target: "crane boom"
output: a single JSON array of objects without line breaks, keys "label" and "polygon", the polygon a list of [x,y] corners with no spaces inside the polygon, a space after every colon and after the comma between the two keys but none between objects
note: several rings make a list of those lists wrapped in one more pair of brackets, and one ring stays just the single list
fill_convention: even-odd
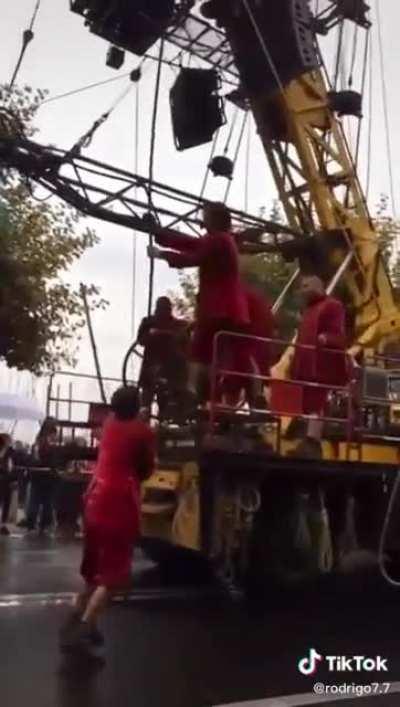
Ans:
[{"label": "crane boom", "polygon": [[[120,168],[89,158],[77,153],[39,144],[31,140],[11,134],[1,127],[2,114],[0,109],[0,166],[6,169],[16,170],[30,181],[35,182],[47,192],[56,195],[84,214],[103,221],[144,233],[152,233],[152,223],[148,220],[149,202],[148,195],[151,189],[155,208],[162,222],[169,226],[179,227],[183,225],[196,233],[201,229],[201,210],[207,200],[183,190],[177,189],[154,180],[150,183],[149,179]],[[232,210],[234,229],[241,230],[255,228],[273,232],[279,226],[261,218],[249,215],[239,210]],[[286,232],[293,233],[289,227]]]},{"label": "crane boom", "polygon": [[[215,20],[219,29],[189,13],[194,4],[192,0],[165,3],[165,15],[170,8],[172,26],[164,33],[167,40],[215,65],[234,78],[239,74],[244,105],[248,102],[254,115],[258,130],[290,227],[305,234],[308,250],[324,251],[324,270],[335,284],[339,279],[346,287],[353,318],[353,339],[355,346],[380,351],[400,334],[400,314],[387,270],[380,251],[378,234],[371,218],[341,122],[334,108],[331,89],[322,69],[315,33],[325,33],[339,20],[355,21],[362,28],[369,29],[368,8],[364,0],[332,0],[329,7],[314,17],[308,0],[209,0],[201,4],[201,12],[206,18]],[[147,227],[138,215],[143,207],[127,194],[133,181],[146,191],[147,186],[142,178],[127,179],[118,173],[119,189],[111,193],[81,179],[76,162],[80,156],[68,153],[54,155],[49,148],[40,147],[31,142],[5,141],[1,134],[0,159],[3,164],[14,166],[87,214],[146,231]],[[85,0],[71,0],[71,9],[86,18],[94,32],[106,37],[92,4]],[[193,209],[183,216],[176,215],[176,222],[181,221],[193,228],[197,223],[195,198],[187,199]],[[124,35],[127,48],[135,51],[135,44],[125,26]],[[60,169],[66,165],[72,166],[78,179]],[[123,209],[115,213],[111,205],[117,203]]]},{"label": "crane boom", "polygon": [[[400,315],[389,276],[380,252],[378,234],[371,218],[341,122],[332,107],[330,88],[322,70],[307,0],[280,0],[278,11],[275,3],[260,3],[255,0],[243,0],[239,3],[231,3],[231,12],[217,13],[217,20],[224,25],[241,77],[244,90],[250,102],[260,136],[289,224],[304,233],[324,233],[332,277],[347,257],[350,266],[341,275],[352,304],[354,324],[353,339],[356,345],[380,351],[387,342],[400,337]],[[289,42],[298,42],[297,54]],[[265,78],[259,78],[262,70]]]}]

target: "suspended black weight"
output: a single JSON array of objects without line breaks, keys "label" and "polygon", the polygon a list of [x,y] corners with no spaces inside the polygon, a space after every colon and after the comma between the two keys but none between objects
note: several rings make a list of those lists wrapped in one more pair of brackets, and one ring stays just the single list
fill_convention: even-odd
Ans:
[{"label": "suspended black weight", "polygon": [[112,68],[117,69],[121,68],[124,62],[125,58],[125,52],[121,49],[115,46],[111,45],[108,50],[106,60],[106,65]]},{"label": "suspended black weight", "polygon": [[369,5],[363,0],[337,0],[337,9],[341,17],[353,21],[358,24],[368,27],[370,23],[367,16],[370,9]]},{"label": "suspended black weight", "polygon": [[360,118],[362,117],[362,95],[358,92],[351,90],[344,90],[346,91],[334,92],[330,92],[328,95],[331,108],[341,116],[352,116]]},{"label": "suspended black weight", "polygon": [[219,81],[217,72],[213,70],[208,70],[188,68],[183,67],[170,92],[170,101],[173,129],[176,146],[178,150],[183,150],[206,143],[212,140],[214,132],[225,123],[225,117],[222,100],[218,95]]},{"label": "suspended black weight", "polygon": [[223,155],[224,156],[216,156],[210,161],[209,168],[214,176],[219,176],[224,177],[228,179],[232,179],[234,169],[234,165],[233,161],[229,158]]}]

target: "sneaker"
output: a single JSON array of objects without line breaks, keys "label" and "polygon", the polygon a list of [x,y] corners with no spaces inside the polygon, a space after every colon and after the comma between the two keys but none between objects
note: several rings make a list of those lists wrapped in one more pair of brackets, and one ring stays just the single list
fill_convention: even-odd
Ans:
[{"label": "sneaker", "polygon": [[92,643],[95,647],[100,647],[104,645],[105,641],[104,635],[102,633],[97,627],[93,627],[90,632],[90,636]]},{"label": "sneaker", "polygon": [[66,619],[59,629],[60,643],[64,642],[63,641],[75,627],[80,621],[80,615],[76,611],[72,611],[67,617]]},{"label": "sneaker", "polygon": [[[81,624],[80,614],[75,611],[73,611],[68,617],[60,629],[60,645],[62,648],[64,644],[68,644],[71,636],[76,631],[76,627]],[[105,641],[104,636],[97,627],[91,627],[88,633],[88,637],[93,646],[98,647],[103,646]]]},{"label": "sneaker", "polygon": [[9,536],[10,534],[10,532],[8,528],[5,525],[1,527],[0,531],[0,535],[5,536]]},{"label": "sneaker", "polygon": [[60,638],[60,648],[62,652],[70,652],[77,651],[90,652],[90,648],[94,645],[91,636],[92,632],[88,624],[81,621],[72,619],[69,629],[65,629],[64,633],[61,633]]}]

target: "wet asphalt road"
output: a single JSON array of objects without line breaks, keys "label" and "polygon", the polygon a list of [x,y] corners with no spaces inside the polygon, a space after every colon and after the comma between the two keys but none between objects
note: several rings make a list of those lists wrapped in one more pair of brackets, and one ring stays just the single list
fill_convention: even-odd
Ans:
[{"label": "wet asphalt road", "polygon": [[[155,570],[139,555],[136,560],[135,583],[144,590],[136,600],[112,607],[102,623],[106,638],[105,665],[61,658],[57,648],[57,631],[68,610],[65,595],[78,588],[79,544],[61,544],[50,539],[11,538],[0,540],[0,705],[7,707],[113,707],[207,707],[276,698],[273,702],[259,702],[259,706],[295,704],[278,701],[278,696],[310,693],[316,681],[332,684],[400,681],[399,612],[396,596],[387,601],[381,595],[373,602],[365,602],[362,589],[351,605],[342,597],[334,607],[324,608],[312,603],[294,608],[269,606],[265,612],[251,611],[242,602],[212,590],[193,592],[193,587],[181,587],[182,596],[178,599],[170,587],[161,586]],[[329,675],[323,663],[315,677],[304,677],[297,671],[297,662],[312,647],[324,655],[380,655],[388,659],[389,673],[356,676],[343,673]],[[369,707],[399,707],[400,694],[360,700],[356,697],[340,702],[344,706],[357,703]],[[338,704],[333,701],[313,704]]]}]

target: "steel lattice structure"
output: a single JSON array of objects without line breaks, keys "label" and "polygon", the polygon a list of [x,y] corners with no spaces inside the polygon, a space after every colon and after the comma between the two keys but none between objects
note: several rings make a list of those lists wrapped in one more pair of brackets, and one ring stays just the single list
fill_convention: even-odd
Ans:
[{"label": "steel lattice structure", "polygon": [[[47,146],[22,138],[1,138],[0,143],[0,163],[4,168],[16,170],[49,192],[61,198],[86,215],[144,233],[151,232],[146,216],[149,211],[149,200],[151,199],[151,210],[156,212],[163,224],[177,228],[184,226],[197,233],[201,225],[201,209],[207,200],[156,181],[150,183],[148,179],[130,172],[78,154]],[[239,230],[255,227],[270,231],[274,224],[238,210],[232,210],[234,229]]]}]

